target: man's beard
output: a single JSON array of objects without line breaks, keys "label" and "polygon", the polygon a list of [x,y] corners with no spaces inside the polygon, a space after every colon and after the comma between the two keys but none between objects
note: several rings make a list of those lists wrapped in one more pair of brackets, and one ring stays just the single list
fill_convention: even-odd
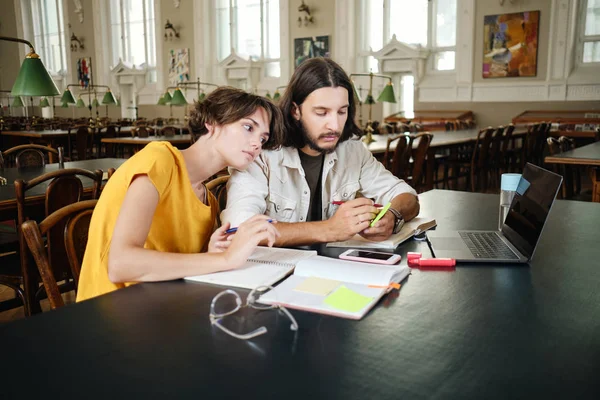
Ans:
[{"label": "man's beard", "polygon": [[[300,130],[304,141],[311,149],[323,154],[328,154],[334,152],[337,147],[339,143],[339,139],[341,136],[341,132],[333,132],[320,134],[318,138],[314,139],[310,136],[301,119],[299,120]],[[338,140],[333,147],[329,148],[323,148],[319,146],[317,140],[322,137],[326,136],[330,136],[335,134],[338,138]]]}]

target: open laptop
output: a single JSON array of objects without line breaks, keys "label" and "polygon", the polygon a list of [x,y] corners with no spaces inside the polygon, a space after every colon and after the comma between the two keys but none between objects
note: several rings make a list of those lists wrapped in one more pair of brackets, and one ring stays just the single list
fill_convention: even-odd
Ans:
[{"label": "open laptop", "polygon": [[507,216],[501,231],[430,231],[426,234],[435,257],[440,258],[454,258],[458,262],[482,262],[525,263],[531,260],[550,211],[562,182],[561,176],[527,162],[524,169]]}]

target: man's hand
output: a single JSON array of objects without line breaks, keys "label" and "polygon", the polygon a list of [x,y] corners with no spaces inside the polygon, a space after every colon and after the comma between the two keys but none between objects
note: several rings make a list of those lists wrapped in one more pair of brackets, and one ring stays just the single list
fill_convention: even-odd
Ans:
[{"label": "man's hand", "polygon": [[384,216],[377,222],[376,222],[374,227],[369,227],[363,231],[359,233],[363,238],[374,241],[382,241],[387,239],[392,234],[395,222],[395,216],[389,211],[384,214]]},{"label": "man's hand", "polygon": [[[344,241],[349,239],[358,233],[366,229],[378,213],[378,209],[373,205],[373,201],[367,198],[360,198],[348,201],[341,205],[333,216],[328,221],[329,236],[331,237],[331,241]],[[392,230],[393,228],[393,219],[392,221]]]}]

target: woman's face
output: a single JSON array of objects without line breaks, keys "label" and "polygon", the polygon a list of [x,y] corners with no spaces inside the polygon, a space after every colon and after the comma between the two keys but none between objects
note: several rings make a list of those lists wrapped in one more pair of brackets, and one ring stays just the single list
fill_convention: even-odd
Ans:
[{"label": "woman's face", "polygon": [[259,107],[254,113],[233,123],[216,127],[214,135],[217,140],[217,148],[227,165],[240,170],[246,169],[260,153],[263,145],[269,138],[270,133],[269,128],[270,121],[267,113],[263,108]]}]

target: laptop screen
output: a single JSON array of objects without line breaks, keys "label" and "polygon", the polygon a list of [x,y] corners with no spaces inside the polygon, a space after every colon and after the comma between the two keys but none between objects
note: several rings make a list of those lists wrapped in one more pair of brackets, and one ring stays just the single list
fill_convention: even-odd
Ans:
[{"label": "laptop screen", "polygon": [[561,176],[527,162],[524,169],[509,211],[501,231],[508,239],[524,256],[531,258],[544,226],[551,208],[561,184],[562,180]]}]

